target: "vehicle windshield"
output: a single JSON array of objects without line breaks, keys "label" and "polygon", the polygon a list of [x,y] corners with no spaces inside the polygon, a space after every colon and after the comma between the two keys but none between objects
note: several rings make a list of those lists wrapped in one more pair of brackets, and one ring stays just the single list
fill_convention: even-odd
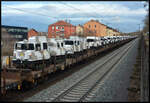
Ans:
[{"label": "vehicle windshield", "polygon": [[87,39],[87,42],[94,42],[94,40],[92,39]]},{"label": "vehicle windshield", "polygon": [[16,43],[15,48],[17,50],[27,50],[27,44]]},{"label": "vehicle windshield", "polygon": [[31,44],[26,44],[16,43],[15,49],[18,50],[34,50],[34,45],[30,43]]},{"label": "vehicle windshield", "polygon": [[65,41],[65,45],[73,45],[73,41]]},{"label": "vehicle windshield", "polygon": [[34,44],[30,44],[32,43],[28,44],[28,46],[27,50],[34,50]]},{"label": "vehicle windshield", "polygon": [[106,40],[103,38],[101,38],[101,40]]}]

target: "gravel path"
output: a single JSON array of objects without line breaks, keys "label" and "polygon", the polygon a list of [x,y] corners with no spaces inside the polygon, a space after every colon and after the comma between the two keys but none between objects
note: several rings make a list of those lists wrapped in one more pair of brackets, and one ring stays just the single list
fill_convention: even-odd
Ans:
[{"label": "gravel path", "polygon": [[94,97],[89,101],[92,102],[97,102],[99,101],[104,102],[102,101],[107,102],[118,102],[122,101],[123,102],[127,102],[128,100],[128,93],[127,89],[129,86],[130,80],[130,76],[132,72],[133,67],[136,61],[137,50],[138,46],[138,40],[136,43],[129,51],[125,58],[120,62],[113,72],[103,83],[99,89],[96,93]]},{"label": "gravel path", "polygon": [[[45,102],[43,101],[47,102],[52,101],[49,99],[55,96],[53,95],[55,95],[59,92],[64,89],[68,86],[75,82],[77,79],[81,79],[79,78],[84,75],[86,73],[90,71],[90,68],[91,70],[93,66],[94,67],[97,63],[102,62],[107,58],[108,58],[108,55],[105,56],[91,64],[87,66],[82,69],[81,69],[78,71],[74,73],[70,76],[66,78],[65,78],[59,82],[58,82],[50,87],[45,89],[46,90],[44,90],[29,98],[28,98],[25,100],[24,101],[40,102],[42,101]],[[116,51],[111,52],[113,53],[109,53],[112,54]]]}]

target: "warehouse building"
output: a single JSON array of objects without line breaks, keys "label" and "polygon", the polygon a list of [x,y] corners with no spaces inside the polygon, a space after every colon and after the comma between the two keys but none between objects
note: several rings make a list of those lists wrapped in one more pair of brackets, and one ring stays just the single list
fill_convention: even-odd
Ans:
[{"label": "warehouse building", "polygon": [[27,27],[23,27],[11,26],[2,25],[1,27],[2,33],[2,36],[4,36],[6,35],[3,35],[3,32],[6,32],[15,39],[18,40],[20,40],[27,39],[27,35],[28,29]]}]

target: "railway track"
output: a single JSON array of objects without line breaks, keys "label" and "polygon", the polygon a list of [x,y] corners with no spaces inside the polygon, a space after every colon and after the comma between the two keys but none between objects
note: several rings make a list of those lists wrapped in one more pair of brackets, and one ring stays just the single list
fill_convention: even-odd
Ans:
[{"label": "railway track", "polygon": [[[86,65],[89,65],[90,62],[90,65],[93,61],[93,59],[91,60],[90,58],[88,62],[87,60],[84,66],[83,64],[81,65],[76,66],[78,67],[74,66],[72,67],[74,68],[67,70],[63,71],[63,73],[64,74],[60,73],[57,73],[58,75],[54,74],[56,75],[50,76],[54,78],[48,82],[48,81],[45,83],[41,85],[36,88],[35,88],[32,90],[30,90],[26,92],[19,93],[19,91],[16,95],[16,91],[14,91],[14,95],[12,97],[11,95],[7,97],[10,98],[6,100],[11,101],[11,100],[18,101],[22,101],[24,99],[32,96],[40,91],[41,91],[51,85],[55,84],[55,82],[57,82],[61,80],[63,80],[61,79],[67,77],[67,76],[72,74],[72,71],[74,71],[74,72],[80,69]],[[105,54],[101,53],[101,55],[95,57],[94,60],[94,61],[98,59],[103,55],[104,57],[104,54],[106,55],[107,53],[106,54],[106,50],[105,53],[103,53]],[[92,68],[95,68],[95,65],[99,65],[99,63],[93,63],[93,66],[89,66]],[[118,49],[118,50],[123,47],[119,47],[114,49]],[[114,50],[110,50],[108,51],[107,51],[109,53]],[[114,54],[120,53],[118,52]],[[61,74],[62,74],[61,76],[60,74]],[[97,67],[98,69],[98,66]]]},{"label": "railway track", "polygon": [[93,97],[90,95],[94,95],[90,93],[92,93],[92,91],[94,91],[97,87],[97,86],[101,84],[101,80],[105,78],[109,72],[121,59],[127,52],[132,46],[132,44],[136,41],[132,41],[132,43],[128,43],[127,45],[122,48],[119,48],[117,52],[107,59],[102,63],[98,64],[97,64],[93,67],[92,68],[93,70],[91,71],[76,82],[62,91],[60,92],[52,98],[51,99],[52,102],[81,102],[89,100],[90,97]]}]

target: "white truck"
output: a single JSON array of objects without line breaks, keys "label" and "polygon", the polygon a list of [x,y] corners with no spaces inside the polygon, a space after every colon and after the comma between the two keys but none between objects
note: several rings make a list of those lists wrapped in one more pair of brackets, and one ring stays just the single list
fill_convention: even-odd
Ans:
[{"label": "white truck", "polygon": [[50,52],[48,50],[47,41],[46,37],[42,36],[34,36],[32,37],[31,37],[27,40],[16,42],[14,48],[13,57],[12,61],[13,61],[14,66],[19,67],[25,67],[23,68],[27,67],[32,68],[36,67],[35,68],[44,62],[44,63],[49,64],[51,57]]},{"label": "white truck", "polygon": [[87,38],[88,48],[93,48],[98,47],[98,40],[96,36],[88,36],[87,35],[86,40]]},{"label": "white truck", "polygon": [[72,55],[70,56],[74,55],[74,51],[76,51],[75,48],[75,42],[72,40],[68,39],[64,39],[64,47],[66,51],[67,55]]},{"label": "white truck", "polygon": [[70,36],[70,39],[74,41],[75,45],[74,46],[76,51],[74,51],[75,53],[80,54],[83,50],[83,42],[81,37],[77,36]]}]

